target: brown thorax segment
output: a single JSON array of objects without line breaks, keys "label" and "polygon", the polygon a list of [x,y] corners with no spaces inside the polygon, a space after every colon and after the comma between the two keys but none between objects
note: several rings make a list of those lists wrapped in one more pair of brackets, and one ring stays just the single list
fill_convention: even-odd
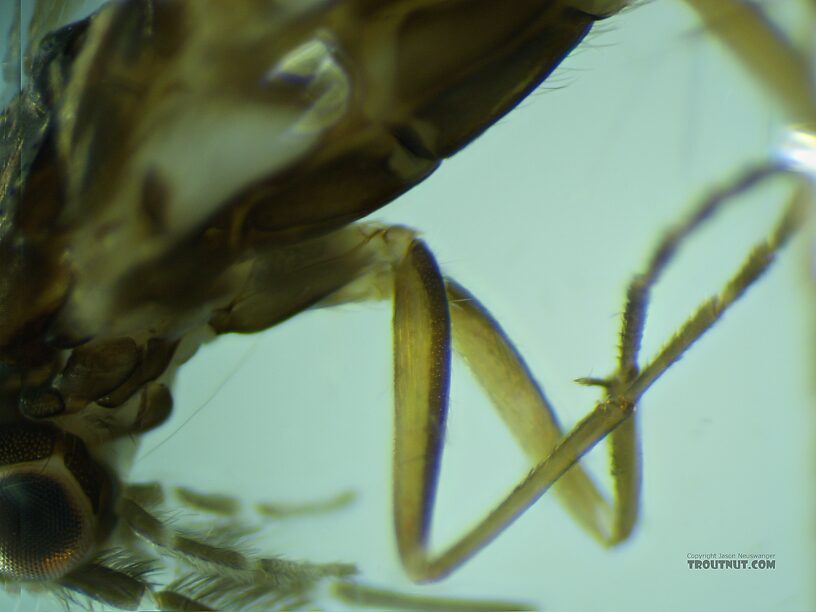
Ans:
[{"label": "brown thorax segment", "polygon": [[[443,159],[461,149],[537,87],[589,30],[595,18],[558,1],[518,0],[511,11],[495,0],[294,2],[273,3],[257,0],[234,3],[169,1],[114,3],[93,19],[66,82],[54,103],[54,134],[47,139],[38,176],[54,178],[26,186],[24,210],[50,209],[55,214],[27,216],[23,239],[47,265],[55,298],[28,299],[57,315],[49,324],[49,334],[66,339],[135,337],[152,328],[154,336],[177,338],[209,319],[209,313],[229,302],[243,279],[235,277],[236,267],[266,249],[277,249],[325,235],[380,208],[428,176]],[[63,186],[56,195],[46,187],[57,181]],[[241,147],[233,145],[237,134],[243,135]]]},{"label": "brown thorax segment", "polygon": [[[40,75],[19,105],[52,111],[41,120],[41,149],[30,157],[26,183],[4,189],[4,199],[22,197],[22,206],[12,208],[14,229],[0,241],[0,299],[8,316],[0,323],[0,346],[12,368],[25,369],[28,379],[20,383],[20,407],[29,418],[49,418],[79,412],[89,403],[116,408],[141,390],[146,402],[169,407],[169,394],[150,384],[166,369],[176,341],[209,322],[217,332],[261,330],[323,300],[374,265],[352,235],[340,228],[380,207],[413,186],[507,112],[542,81],[586,34],[595,18],[568,3],[518,0],[510,11],[491,0],[275,3],[251,0],[234,4],[169,0],[161,3],[127,2],[113,4],[88,21],[52,36],[53,45],[37,63]],[[246,134],[244,149],[223,150],[226,133]],[[188,172],[186,164],[219,168],[218,172]],[[142,419],[141,430],[162,421],[155,416]],[[19,361],[35,353],[41,364]],[[206,184],[211,173],[219,185]],[[74,346],[69,354],[56,348]]]}]

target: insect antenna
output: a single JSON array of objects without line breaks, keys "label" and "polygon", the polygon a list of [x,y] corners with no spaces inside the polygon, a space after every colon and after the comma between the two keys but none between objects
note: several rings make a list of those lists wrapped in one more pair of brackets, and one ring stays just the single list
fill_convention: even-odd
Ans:
[{"label": "insect antenna", "polygon": [[241,549],[241,538],[247,535],[247,530],[231,522],[208,527],[206,535],[196,535],[186,531],[177,530],[135,501],[126,497],[120,503],[120,515],[131,531],[144,541],[157,549],[161,555],[175,558],[182,566],[182,576],[156,595],[158,603],[163,606],[183,608],[190,602],[207,607],[235,609],[256,606],[266,608],[289,608],[304,604],[309,600],[311,591],[324,579],[347,577],[357,572],[353,565],[338,563],[317,564],[276,558],[258,558]]}]

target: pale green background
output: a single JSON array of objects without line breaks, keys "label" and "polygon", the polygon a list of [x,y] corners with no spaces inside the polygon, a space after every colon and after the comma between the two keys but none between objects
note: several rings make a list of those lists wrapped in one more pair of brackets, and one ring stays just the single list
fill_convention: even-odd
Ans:
[{"label": "pale green background", "polygon": [[[597,393],[571,383],[575,377],[607,374],[612,368],[624,288],[664,229],[679,219],[696,198],[754,161],[767,157],[782,137],[779,117],[723,52],[707,40],[690,14],[678,1],[650,2],[604,23],[540,91],[425,183],[375,217],[420,229],[445,270],[482,298],[517,344],[568,424],[590,409]],[[555,610],[815,610],[814,465],[813,287],[808,258],[813,233],[801,234],[762,282],[646,396],[640,408],[644,461],[642,520],[631,541],[613,551],[603,550],[576,528],[550,498],[543,499],[483,553],[444,582],[420,592],[511,598]],[[132,477],[236,494],[246,500],[301,501],[324,497],[351,487],[361,492],[359,502],[339,514],[273,524],[258,548],[315,560],[357,561],[368,583],[410,589],[395,555],[390,517],[391,345],[388,305],[351,306],[304,315],[263,335],[222,339],[199,354],[179,375],[175,420],[144,440],[143,451],[162,446],[138,462]],[[528,468],[461,367],[454,384],[435,542],[446,541],[483,511]],[[719,287],[780,208],[781,192],[768,190],[733,210],[696,240],[656,294],[643,350],[650,355],[702,299]],[[685,563],[688,552],[775,553],[776,571],[689,571]],[[768,2],[787,16],[796,13],[797,0]],[[595,452],[588,461],[598,474],[605,473],[603,452]],[[27,595],[17,603],[23,610],[35,604]]]}]

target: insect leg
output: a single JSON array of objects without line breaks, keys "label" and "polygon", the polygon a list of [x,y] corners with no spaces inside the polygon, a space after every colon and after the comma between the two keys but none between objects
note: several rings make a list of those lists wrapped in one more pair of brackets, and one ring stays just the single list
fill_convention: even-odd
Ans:
[{"label": "insect leg", "polygon": [[816,93],[813,80],[814,76],[811,61],[783,32],[773,25],[758,3],[741,0],[684,0],[698,15],[708,29],[734,54],[763,90],[775,98],[791,121],[812,131],[816,128]]},{"label": "insect leg", "polygon": [[[309,306],[324,307],[356,301],[395,299],[396,420],[395,507],[397,530],[404,561],[410,567],[409,556],[423,536],[411,530],[428,523],[440,454],[442,424],[447,403],[451,340],[473,347],[459,350],[474,362],[485,348],[481,336],[467,336],[469,322],[478,322],[496,336],[494,346],[503,347],[504,355],[477,372],[485,385],[503,397],[499,404],[505,419],[535,464],[547,456],[562,435],[553,413],[522,361],[491,318],[486,325],[463,307],[454,311],[453,338],[449,330],[449,299],[461,299],[453,283],[446,286],[429,251],[409,228],[361,224],[322,237],[305,246],[260,251],[245,284],[228,307],[216,313],[210,324],[218,333],[257,331]],[[609,541],[606,501],[579,467],[558,487],[569,508],[580,522],[603,542]],[[504,377],[495,375],[499,368],[519,381],[510,394],[500,385]],[[433,440],[425,424],[436,417],[438,437]],[[424,401],[432,395],[434,404]]]},{"label": "insect leg", "polygon": [[[552,411],[518,353],[487,311],[473,297],[453,281],[444,279],[427,247],[407,228],[359,224],[319,239],[305,250],[260,253],[248,282],[234,302],[214,319],[216,332],[257,331],[311,305],[322,307],[366,299],[394,299],[395,401],[394,508],[398,545],[403,563],[414,580],[431,580],[443,577],[480,550],[555,483],[563,501],[580,523],[601,542],[610,545],[626,537],[635,521],[639,488],[636,435],[631,415],[642,394],[767,269],[772,256],[792,233],[799,205],[794,205],[765,243],[760,244],[721,294],[705,303],[658,356],[643,368],[638,368],[638,353],[649,293],[681,244],[726,203],[757,183],[783,171],[774,167],[754,172],[704,203],[660,245],[645,273],[634,278],[624,319],[620,360],[616,373],[608,379],[580,381],[605,387],[606,396],[568,435],[563,436]],[[448,398],[451,352],[455,348],[463,357],[536,467],[474,528],[438,555],[431,554],[429,544]],[[575,465],[589,449],[625,422],[612,439],[616,503],[611,509],[588,476]],[[320,270],[319,278],[308,279],[308,274]],[[795,200],[807,197],[803,190]]]},{"label": "insect leg", "polygon": [[[567,435],[562,438],[553,414],[519,355],[495,321],[473,296],[449,279],[445,284],[428,249],[416,240],[395,272],[396,443],[394,477],[395,518],[401,557],[411,576],[418,581],[442,578],[487,544],[553,485],[560,484],[566,505],[587,529],[609,545],[626,538],[636,520],[639,485],[636,438],[632,416],[640,397],[768,268],[776,252],[790,238],[811,195],[809,183],[802,179],[783,216],[766,240],[758,244],[719,295],[707,300],[643,370],[637,364],[649,293],[682,243],[726,204],[764,180],[787,172],[777,167],[766,167],[751,172],[709,199],[660,243],[644,274],[636,276],[628,292],[618,369],[610,379],[578,381],[605,387],[606,397]],[[432,555],[428,545],[447,403],[450,351],[453,342],[522,446],[538,465],[478,524],[439,555]],[[605,502],[587,476],[573,468],[580,458],[613,430],[612,447],[615,502],[611,527],[604,529]]]},{"label": "insect leg", "polygon": [[[575,433],[560,444],[561,434],[553,413],[517,352],[490,314],[472,296],[453,281],[445,283],[427,246],[415,240],[395,273],[394,339],[396,412],[394,464],[394,508],[398,545],[404,565],[414,580],[431,580],[443,577],[492,540],[574,464],[580,456],[620,422],[611,423],[605,431],[595,429]],[[447,403],[452,340],[521,445],[537,462],[549,457],[476,526],[438,556],[430,555],[429,540]],[[567,503],[591,530],[602,535],[606,502],[579,466],[562,484]],[[589,443],[581,452],[573,448],[575,444]],[[621,418],[632,412],[630,406]]]}]

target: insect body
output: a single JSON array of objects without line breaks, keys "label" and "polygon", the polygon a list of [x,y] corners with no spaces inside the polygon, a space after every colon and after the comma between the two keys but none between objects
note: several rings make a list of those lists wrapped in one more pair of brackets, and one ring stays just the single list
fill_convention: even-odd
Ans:
[{"label": "insect body", "polygon": [[[156,427],[170,411],[166,387],[173,365],[196,346],[195,329],[205,324],[217,332],[260,330],[311,306],[390,296],[391,276],[398,276],[398,338],[428,356],[403,363],[398,372],[399,418],[416,418],[417,387],[442,396],[444,360],[439,360],[440,295],[446,292],[467,306],[468,295],[452,283],[445,289],[427,252],[408,229],[346,225],[431,172],[437,156],[454,151],[511,103],[491,101],[474,128],[467,113],[450,113],[479,101],[467,95],[424,108],[420,95],[433,90],[435,64],[421,60],[433,36],[424,34],[406,48],[418,56],[405,65],[420,67],[417,103],[406,90],[389,99],[399,54],[366,52],[380,37],[393,43],[394,28],[405,23],[421,28],[429,18],[410,3],[393,3],[388,10],[363,3],[276,5],[276,14],[260,27],[261,3],[244,2],[226,12],[216,3],[127,3],[105,11],[86,29],[76,26],[42,75],[55,110],[34,157],[20,196],[9,193],[14,247],[9,246],[8,318],[5,322],[11,404],[27,418],[10,424],[59,445],[67,468],[82,454],[79,438],[98,455],[80,473],[101,472],[95,494],[85,496],[101,508],[113,498],[91,539],[70,546],[66,569],[11,569],[7,576],[26,581],[45,577],[79,590],[90,591],[89,561],[96,572],[119,570],[108,558],[91,559],[114,530],[129,531],[182,557],[201,557],[210,569],[234,564],[234,581],[264,580],[275,574],[267,563],[234,556],[212,544],[185,540],[151,516],[137,491],[122,491],[118,474],[103,474],[115,464],[100,452],[110,439]],[[403,450],[397,450],[397,523],[403,558],[415,578],[430,578],[446,572],[465,556],[449,561],[426,558],[423,547],[438,452],[433,439],[409,434],[419,427],[397,425]],[[516,90],[503,82],[495,92],[519,94],[536,82],[580,38],[592,19],[563,8],[576,28],[554,59]],[[512,50],[525,51],[517,32],[530,20],[519,13],[505,30],[513,34]],[[461,4],[454,2],[430,14],[443,25]],[[349,35],[351,24],[373,23],[369,36]],[[19,289],[34,270],[43,281],[28,293]],[[476,308],[453,325],[486,322]],[[122,605],[134,602],[99,590],[95,595]],[[473,24],[495,22],[473,10]],[[140,583],[140,573],[130,570],[121,579]],[[427,114],[401,108],[394,100],[426,110]],[[485,96],[492,92],[482,81],[473,91]],[[345,572],[341,566],[320,569],[328,575]],[[30,420],[58,424],[64,434]],[[9,430],[9,440],[25,439],[17,430]],[[455,28],[439,25],[443,40]],[[581,483],[572,490],[595,495]],[[417,462],[420,471],[400,468]],[[198,146],[190,153],[191,133]],[[547,57],[539,48],[531,56]]]}]

